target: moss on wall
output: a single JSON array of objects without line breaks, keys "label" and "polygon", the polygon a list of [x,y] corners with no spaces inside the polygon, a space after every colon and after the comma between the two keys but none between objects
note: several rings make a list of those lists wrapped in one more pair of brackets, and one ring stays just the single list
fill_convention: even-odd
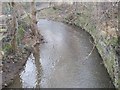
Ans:
[{"label": "moss on wall", "polygon": [[[108,17],[105,15],[108,14],[110,16],[110,14],[113,15],[113,14],[115,11],[109,11],[112,9],[113,10],[114,10],[114,7],[111,7],[112,3],[106,3],[108,2],[104,3],[97,3],[95,7],[94,4],[93,7],[91,6],[92,9],[94,7],[93,11],[87,8],[90,8],[88,4],[88,7],[87,4],[82,3],[83,6],[86,5],[86,8],[82,7],[81,9],[83,9],[79,11],[79,13],[83,13],[79,15],[77,19],[73,22],[75,25],[80,26],[83,28],[93,36],[91,37],[93,37],[96,44],[96,46],[99,52],[103,59],[104,64],[107,69],[109,74],[112,79],[114,84],[117,88],[120,87],[120,79],[118,74],[119,70],[118,60],[118,56],[116,56],[116,53],[115,48],[118,44],[118,38],[116,33],[115,33],[118,27],[113,27],[116,25],[113,25],[118,23],[114,23],[113,22],[111,27],[109,23],[112,19],[115,22],[116,22],[117,19],[113,18],[113,16],[110,17],[109,16],[109,20]],[[107,7],[102,4],[108,4],[108,5],[107,9],[104,10],[104,7]],[[108,24],[104,25],[103,24],[104,22]],[[95,17],[95,15],[97,12],[97,17]],[[108,9],[110,10],[107,12],[106,12],[107,10]],[[103,12],[105,13],[100,13]],[[95,21],[98,20],[97,22]],[[80,3],[79,5],[81,5]],[[115,5],[117,5],[116,3]],[[97,11],[96,9],[97,7]],[[110,7],[112,8],[109,8]]]}]

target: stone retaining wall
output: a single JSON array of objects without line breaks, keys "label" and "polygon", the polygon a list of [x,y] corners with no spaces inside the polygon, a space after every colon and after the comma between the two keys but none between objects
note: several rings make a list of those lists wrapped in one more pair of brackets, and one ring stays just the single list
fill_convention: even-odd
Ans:
[{"label": "stone retaining wall", "polygon": [[[120,88],[120,50],[120,33],[118,27],[118,17],[120,18],[118,15],[118,3],[105,2],[97,3],[96,2],[92,3],[84,3],[86,2],[76,3],[75,2],[72,4],[66,4],[66,3],[58,5],[59,4],[53,3],[55,7],[43,10],[38,14],[38,18],[45,18],[47,17],[49,19],[61,21],[73,24],[77,26],[79,26],[86,30],[86,31],[90,33],[94,40],[96,46],[100,54],[103,59],[103,62],[116,88]],[[46,12],[48,13],[45,13]]]},{"label": "stone retaining wall", "polygon": [[75,14],[77,11],[77,19],[73,21],[74,24],[78,26],[80,26],[86,30],[91,34],[94,39],[96,46],[100,54],[103,59],[104,64],[107,69],[109,74],[112,79],[115,86],[120,88],[119,67],[120,68],[118,61],[119,61],[119,57],[116,53],[116,49],[118,50],[118,32],[119,34],[118,27],[118,3],[113,3],[106,2],[102,3],[77,3],[77,7],[75,11]]}]

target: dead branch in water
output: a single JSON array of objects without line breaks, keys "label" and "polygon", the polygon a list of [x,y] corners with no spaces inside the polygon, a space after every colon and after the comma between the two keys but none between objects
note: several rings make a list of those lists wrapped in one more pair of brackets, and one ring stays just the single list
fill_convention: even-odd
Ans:
[{"label": "dead branch in water", "polygon": [[90,40],[90,41],[93,45],[93,47],[89,54],[86,56],[83,62],[83,65],[87,59],[88,61],[88,59],[93,52],[96,46],[99,42],[99,39],[98,42],[94,43]]}]

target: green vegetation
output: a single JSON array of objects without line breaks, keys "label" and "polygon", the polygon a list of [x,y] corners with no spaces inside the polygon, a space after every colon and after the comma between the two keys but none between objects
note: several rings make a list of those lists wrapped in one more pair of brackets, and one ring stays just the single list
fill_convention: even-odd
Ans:
[{"label": "green vegetation", "polygon": [[22,25],[20,25],[17,32],[17,44],[19,45],[20,44],[22,39],[23,39],[25,31]]},{"label": "green vegetation", "polygon": [[5,53],[9,53],[12,52],[12,46],[8,43],[6,43],[2,48]]}]

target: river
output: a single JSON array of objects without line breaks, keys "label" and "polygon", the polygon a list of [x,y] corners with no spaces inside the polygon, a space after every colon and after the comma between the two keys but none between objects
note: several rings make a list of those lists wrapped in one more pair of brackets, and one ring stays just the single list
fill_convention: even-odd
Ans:
[{"label": "river", "polygon": [[77,27],[70,26],[62,23],[60,22],[49,21],[44,19],[42,19],[38,22],[38,26],[46,42],[45,44],[40,45],[40,52],[38,52],[38,54],[37,58],[34,58],[32,53],[31,55],[28,59],[23,71],[16,77],[14,81],[8,88],[57,88],[112,88],[114,87],[106,70],[103,64],[102,58],[100,56],[96,48],[94,49],[92,53],[87,60],[85,59],[89,54],[93,48],[93,44],[91,43],[92,39],[90,35],[85,31]]}]

